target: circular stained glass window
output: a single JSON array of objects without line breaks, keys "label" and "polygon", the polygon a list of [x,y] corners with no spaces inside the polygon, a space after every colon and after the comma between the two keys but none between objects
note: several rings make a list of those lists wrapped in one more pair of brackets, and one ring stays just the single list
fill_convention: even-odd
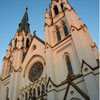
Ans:
[{"label": "circular stained glass window", "polygon": [[40,62],[38,62],[34,64],[31,68],[29,72],[29,80],[33,82],[38,79],[41,75],[43,71],[43,64]]}]

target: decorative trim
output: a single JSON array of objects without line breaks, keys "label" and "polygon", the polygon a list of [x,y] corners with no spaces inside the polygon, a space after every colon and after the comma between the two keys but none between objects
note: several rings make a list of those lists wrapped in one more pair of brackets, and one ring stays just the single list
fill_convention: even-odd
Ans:
[{"label": "decorative trim", "polygon": [[65,91],[64,99],[62,100],[66,100],[66,99],[68,92],[70,86],[70,82],[68,85],[68,88],[66,88],[66,93]]},{"label": "decorative trim", "polygon": [[38,57],[42,58],[44,62],[44,66],[46,64],[45,59],[40,55],[36,54],[32,56],[28,62],[25,68],[23,77],[25,77],[25,74],[27,67],[32,60],[33,58]]},{"label": "decorative trim", "polygon": [[0,81],[4,81],[3,80],[0,75]]},{"label": "decorative trim", "polygon": [[10,77],[12,75],[9,75],[3,79],[3,77],[2,79],[0,75],[0,80],[3,81]]},{"label": "decorative trim", "polygon": [[32,82],[33,83],[28,85],[30,86],[25,86],[24,88],[22,87],[21,91],[20,89],[20,93],[21,93],[26,90],[34,86],[37,86],[37,84],[41,84],[43,83],[41,82],[46,83],[47,78],[47,74],[46,77],[41,77],[41,79],[39,80],[37,79],[36,81]]},{"label": "decorative trim", "polygon": [[[87,26],[84,24],[79,26],[81,27],[79,28],[76,27],[72,25],[71,24],[69,32],[71,33],[72,30],[73,32],[75,28],[77,31],[78,31],[82,29],[85,31],[84,28],[85,27]],[[71,29],[74,28],[73,30]]]},{"label": "decorative trim", "polygon": [[99,68],[99,66],[94,67],[96,68],[91,68],[93,67],[84,61],[86,60],[82,60],[81,71],[82,73],[83,67],[84,63],[85,64],[93,71]]},{"label": "decorative trim", "polygon": [[56,88],[61,86],[67,83],[68,83],[69,78],[70,78],[71,82],[72,81],[83,76],[82,74],[76,74],[78,75],[73,75],[69,77],[67,79],[61,83],[62,84],[57,85],[52,81],[50,77],[48,79],[46,89],[48,86],[50,81],[52,84],[52,85],[56,87]]},{"label": "decorative trim", "polygon": [[79,87],[74,83],[70,80],[69,81],[70,85],[71,85],[83,96],[86,100],[90,100],[90,99]]},{"label": "decorative trim", "polygon": [[[74,76],[68,76],[67,79],[63,82],[61,84],[57,85],[52,82],[51,78],[49,77],[46,88],[47,89],[49,82],[51,82],[53,86],[55,86],[55,87],[60,87],[61,86],[68,83],[68,86],[67,85],[66,92],[65,92],[65,95],[63,100],[66,100],[67,97],[68,91],[69,90],[71,84],[86,100],[90,100],[89,97],[75,83],[72,82],[74,80],[82,76],[82,75],[74,75]],[[75,76],[77,76],[76,78]],[[73,77],[74,77],[74,78]],[[72,79],[73,78],[73,79]],[[51,90],[52,91],[52,90]],[[48,91],[47,91],[48,92]],[[50,92],[50,91],[49,92]]]},{"label": "decorative trim", "polygon": [[91,45],[92,48],[96,48],[94,47],[98,48],[95,42]]},{"label": "decorative trim", "polygon": [[35,36],[33,36],[30,44],[25,54],[24,58],[22,62],[23,63],[28,52],[34,38],[35,38],[41,42],[41,43],[45,45],[45,42],[43,40],[36,36],[36,34],[33,35]]},{"label": "decorative trim", "polygon": [[14,68],[12,65],[12,70],[15,72],[19,72],[17,71],[21,72],[22,70],[21,65],[17,70],[15,69]]}]

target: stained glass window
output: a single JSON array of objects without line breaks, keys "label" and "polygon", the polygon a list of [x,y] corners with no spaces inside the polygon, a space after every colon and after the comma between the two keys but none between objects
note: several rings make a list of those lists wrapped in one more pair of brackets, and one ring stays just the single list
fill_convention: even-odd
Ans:
[{"label": "stained glass window", "polygon": [[29,80],[33,82],[38,79],[41,75],[43,71],[43,67],[42,63],[38,62],[34,64],[31,68],[29,72]]},{"label": "stained glass window", "polygon": [[66,59],[66,61],[69,74],[72,75],[73,73],[71,62],[69,56],[67,54]]},{"label": "stained glass window", "polygon": [[38,85],[38,96],[40,96],[40,87]]},{"label": "stained glass window", "polygon": [[36,98],[36,91],[37,90],[33,89],[33,97]]},{"label": "stained glass window", "polygon": [[58,41],[62,39],[61,38],[60,32],[61,31],[57,30],[57,35]]},{"label": "stained glass window", "polygon": [[66,26],[64,25],[63,27],[65,35],[66,37],[68,34],[68,30]]},{"label": "stained glass window", "polygon": [[45,93],[45,87],[43,83],[42,85],[42,91],[44,95]]}]

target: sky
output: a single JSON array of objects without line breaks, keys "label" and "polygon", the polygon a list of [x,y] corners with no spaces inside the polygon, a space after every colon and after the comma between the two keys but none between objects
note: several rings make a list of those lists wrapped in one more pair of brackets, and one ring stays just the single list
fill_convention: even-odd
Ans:
[{"label": "sky", "polygon": [[[11,39],[13,39],[14,36],[18,28],[18,24],[19,24],[25,12],[25,8],[28,7],[28,12],[30,27],[31,34],[33,34],[33,31],[36,30],[36,34],[42,39],[45,40],[44,37],[44,29],[45,15],[45,11],[47,7],[49,10],[49,5],[51,2],[51,0],[0,0],[0,70],[1,72],[2,61],[4,56],[5,56],[8,45]],[[91,37],[93,38],[94,42],[96,42],[96,43],[99,48],[99,0],[68,0],[71,5],[82,20],[83,23],[86,24],[87,27],[89,32],[90,32]]]}]

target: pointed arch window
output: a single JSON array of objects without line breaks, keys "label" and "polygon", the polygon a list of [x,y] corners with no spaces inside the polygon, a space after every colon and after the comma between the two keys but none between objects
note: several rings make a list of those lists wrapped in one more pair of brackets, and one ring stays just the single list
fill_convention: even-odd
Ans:
[{"label": "pointed arch window", "polygon": [[45,86],[46,85],[42,84],[42,91],[44,95],[45,93]]},{"label": "pointed arch window", "polygon": [[30,47],[29,46],[29,39],[27,39],[26,42],[26,48]]},{"label": "pointed arch window", "polygon": [[59,30],[57,26],[57,37],[58,41],[61,40],[61,35]]},{"label": "pointed arch window", "polygon": [[54,9],[55,15],[57,15],[59,13],[58,8],[55,4]]},{"label": "pointed arch window", "polygon": [[28,93],[26,91],[25,96],[25,100],[28,100]]},{"label": "pointed arch window", "polygon": [[36,91],[37,90],[33,89],[33,97],[36,98]]},{"label": "pointed arch window", "polygon": [[40,96],[40,87],[38,85],[38,96]]},{"label": "pointed arch window", "polygon": [[65,35],[66,37],[69,33],[68,32],[68,29],[64,23],[63,28]]},{"label": "pointed arch window", "polygon": [[66,55],[66,62],[68,70],[68,73],[71,75],[73,75],[73,72],[71,63],[70,59],[68,55]]},{"label": "pointed arch window", "polygon": [[17,37],[15,40],[15,49],[17,46]]},{"label": "pointed arch window", "polygon": [[63,12],[64,10],[64,8],[62,3],[61,2],[61,8]]}]

